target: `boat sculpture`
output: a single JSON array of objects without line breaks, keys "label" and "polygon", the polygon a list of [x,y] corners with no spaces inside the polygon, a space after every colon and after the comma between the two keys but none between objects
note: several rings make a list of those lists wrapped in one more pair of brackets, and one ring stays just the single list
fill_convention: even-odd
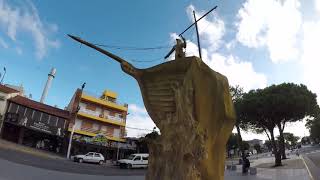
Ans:
[{"label": "boat sculpture", "polygon": [[[235,114],[229,91],[229,85],[226,77],[214,71],[209,67],[198,57],[185,57],[184,54],[176,54],[175,59],[146,69],[138,69],[123,59],[105,50],[75,36],[69,35],[73,39],[94,49],[104,54],[120,63],[123,71],[137,80],[141,91],[145,107],[148,113],[161,132],[161,135],[149,143],[149,165],[146,180],[224,180],[225,146],[235,122]],[[177,42],[177,49],[179,42],[181,46],[181,41]],[[175,51],[181,53],[181,49]]]}]

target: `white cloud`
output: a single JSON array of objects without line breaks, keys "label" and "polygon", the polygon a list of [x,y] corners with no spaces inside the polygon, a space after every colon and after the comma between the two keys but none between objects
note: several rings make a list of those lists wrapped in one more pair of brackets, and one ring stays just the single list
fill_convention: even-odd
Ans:
[{"label": "white cloud", "polygon": [[[204,41],[201,52],[202,52],[202,58],[206,64],[216,71],[224,75],[228,78],[230,85],[239,85],[247,91],[253,88],[261,88],[267,86],[267,79],[265,75],[261,73],[257,73],[254,69],[251,62],[241,60],[241,59],[234,55],[224,55],[216,51],[222,46],[225,46],[230,49],[233,45],[234,47],[237,42],[233,41],[226,43],[222,40],[225,34],[225,24],[222,19],[215,15],[215,17],[211,19],[206,17],[199,21],[199,32],[202,43]],[[187,40],[187,44],[186,53],[187,56],[199,56],[198,48],[197,45],[190,40]],[[191,21],[193,21],[193,11],[195,8],[191,5],[187,8],[187,12]],[[199,13],[196,12],[197,17],[200,17]],[[175,37],[173,34],[171,37]]]},{"label": "white cloud", "polygon": [[300,4],[299,0],[288,0],[284,1],[272,0],[265,1],[247,0],[239,11],[237,16],[240,20],[236,24],[238,31],[236,36],[238,41],[244,45],[251,48],[267,47],[269,51],[271,59],[274,63],[298,59],[299,54],[299,50],[297,46],[297,36],[301,29],[302,21],[302,16],[300,10]]},{"label": "white cloud", "polygon": [[7,43],[0,37],[0,46],[4,48],[5,49],[7,49],[9,47]]},{"label": "white cloud", "polygon": [[[199,35],[201,40],[201,44],[205,46],[208,51],[212,52],[216,50],[220,47],[223,42],[222,41],[222,37],[224,36],[225,32],[225,28],[224,21],[215,15],[211,20],[207,17],[206,17],[202,19],[198,22]],[[192,5],[191,5],[187,7],[187,13],[191,21],[194,22],[193,10],[195,10],[194,6]],[[195,14],[198,20],[202,15],[204,13],[200,13],[196,11],[195,11]]]},{"label": "white cloud", "polygon": [[59,41],[50,39],[50,33],[58,31],[57,25],[51,24],[46,25],[42,22],[40,18],[37,10],[33,4],[29,0],[24,7],[15,7],[4,0],[0,0],[0,27],[3,27],[6,31],[7,36],[13,41],[16,42],[17,40],[17,33],[22,32],[28,33],[32,36],[36,50],[35,52],[36,56],[40,59],[44,58],[48,52],[48,49],[52,48],[56,48],[60,46]]},{"label": "white cloud", "polygon": [[315,3],[315,7],[319,14],[320,12],[320,0],[315,0],[314,3]]},{"label": "white cloud", "polygon": [[[261,73],[255,71],[251,62],[240,60],[237,56],[231,55],[225,56],[219,53],[208,53],[207,49],[202,49],[202,58],[206,64],[214,70],[226,76],[228,79],[230,85],[239,85],[244,88],[245,92],[255,88],[263,88],[267,86],[267,79],[265,75]],[[190,41],[188,41],[186,50],[188,56],[194,55],[198,57],[198,52],[197,45]]]},{"label": "white cloud", "polygon": [[318,22],[305,22],[303,26],[303,32],[302,51],[301,62],[303,70],[303,78],[304,82],[308,87],[311,90],[318,95],[318,102],[320,102],[320,86],[319,82],[320,72],[319,70],[320,64],[319,56],[320,48],[319,44],[320,40],[319,31],[320,33],[320,21],[316,21]]},{"label": "white cloud", "polygon": [[145,108],[143,107],[141,107],[135,104],[129,104],[129,108],[128,106],[129,112],[130,113],[127,117],[127,124],[126,122],[127,129],[126,127],[128,137],[140,137],[152,132],[153,128],[156,127],[156,126],[149,116]]},{"label": "white cloud", "polygon": [[23,52],[21,48],[20,47],[16,47],[16,53],[17,51],[18,55],[22,55]]}]

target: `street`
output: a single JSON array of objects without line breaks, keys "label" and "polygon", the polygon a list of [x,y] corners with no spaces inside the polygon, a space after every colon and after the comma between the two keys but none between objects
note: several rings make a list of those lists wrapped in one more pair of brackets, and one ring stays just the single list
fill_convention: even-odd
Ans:
[{"label": "street", "polygon": [[316,152],[318,153],[313,153],[307,154],[307,155],[314,164],[319,168],[320,168],[320,152]]},{"label": "street", "polygon": [[[0,148],[0,180],[18,180],[22,179],[27,180],[48,179],[49,180],[53,179],[66,180],[74,179],[81,180],[89,179],[92,180],[100,180],[104,179],[113,180],[123,180],[127,179],[134,180],[143,180],[145,176],[146,170],[144,169],[119,169],[119,167],[107,164],[101,166],[95,164],[77,163],[64,159],[59,159],[47,158],[13,150]],[[307,171],[302,169],[276,169],[260,168],[257,175],[251,175],[243,176],[241,173],[241,167],[236,171],[225,170],[225,180],[238,180],[242,179],[247,180],[269,180],[280,177],[283,179],[291,179],[295,177],[299,179],[309,179]],[[315,152],[320,149],[317,147],[305,147],[300,150],[302,150],[302,154],[307,156],[319,169],[320,161],[320,152]],[[266,158],[267,161],[273,162],[273,157],[260,157],[259,159],[254,160],[255,162],[262,161]]]},{"label": "street", "polygon": [[[120,176],[108,176],[106,179],[106,176],[80,174],[63,172],[44,169],[25,165],[21,164],[14,163],[6,160],[0,159],[0,180],[35,180],[39,179],[54,180],[74,180],[72,179],[81,180],[106,180],[104,179],[113,180],[123,180],[128,179],[128,178],[129,177],[124,175]],[[132,180],[143,180],[145,176],[132,175],[129,179]],[[107,172],[110,171],[106,169],[105,171]],[[83,165],[79,166],[78,167],[78,168],[82,166]],[[63,166],[60,167],[63,168]]]},{"label": "street", "polygon": [[[40,157],[25,153],[12,150],[4,149],[0,148],[0,173],[0,177],[5,177],[2,175],[6,174],[8,176],[6,177],[23,175],[25,178],[29,177],[33,177],[38,171],[44,173],[47,171],[54,174],[58,176],[63,172],[67,173],[71,173],[91,175],[112,176],[128,176],[132,177],[137,176],[144,176],[147,170],[143,169],[131,169],[129,170],[125,169],[121,169],[117,166],[107,165],[99,166],[101,165],[83,163],[81,164],[70,161],[69,160],[51,159]],[[16,173],[23,171],[23,173]],[[60,180],[64,179],[63,176]]]}]

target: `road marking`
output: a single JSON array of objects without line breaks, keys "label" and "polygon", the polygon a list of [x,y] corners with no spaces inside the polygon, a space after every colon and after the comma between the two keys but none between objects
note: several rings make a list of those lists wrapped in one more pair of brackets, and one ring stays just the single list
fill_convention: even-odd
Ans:
[{"label": "road marking", "polygon": [[315,180],[311,173],[311,172],[305,161],[303,157],[301,156],[300,158],[303,160],[304,164],[311,179],[311,180]]}]

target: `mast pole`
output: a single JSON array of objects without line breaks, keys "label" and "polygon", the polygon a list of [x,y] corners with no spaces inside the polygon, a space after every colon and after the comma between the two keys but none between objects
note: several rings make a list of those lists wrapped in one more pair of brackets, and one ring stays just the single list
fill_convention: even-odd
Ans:
[{"label": "mast pole", "polygon": [[200,41],[198,28],[197,21],[195,13],[195,11],[193,11],[194,18],[195,22],[196,31],[197,35],[197,40],[198,46],[199,56],[201,60],[202,58],[201,50]]}]

